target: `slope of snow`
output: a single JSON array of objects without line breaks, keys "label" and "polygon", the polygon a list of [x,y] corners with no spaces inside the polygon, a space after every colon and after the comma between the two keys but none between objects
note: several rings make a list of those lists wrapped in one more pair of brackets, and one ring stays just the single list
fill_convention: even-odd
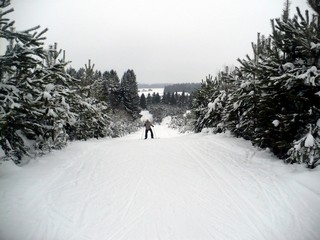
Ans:
[{"label": "slope of snow", "polygon": [[264,151],[258,151],[247,142],[227,135],[196,134],[180,135],[172,129],[168,129],[165,123],[154,127],[157,139],[140,140],[143,130],[123,138],[84,141],[71,143],[66,149],[54,152],[31,162],[26,166],[18,168],[7,162],[0,166],[0,239],[9,240],[67,240],[184,239],[250,239],[254,240],[265,239],[281,240],[320,239],[320,186],[320,171],[317,169],[310,171],[299,165],[285,165]]}]

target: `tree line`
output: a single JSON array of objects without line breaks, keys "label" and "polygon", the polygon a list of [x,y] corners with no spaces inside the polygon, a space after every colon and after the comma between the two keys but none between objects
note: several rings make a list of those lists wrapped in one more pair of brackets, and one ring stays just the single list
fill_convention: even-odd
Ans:
[{"label": "tree line", "polygon": [[177,84],[165,85],[162,96],[158,93],[153,92],[152,94],[148,93],[147,96],[143,93],[141,94],[140,99],[140,107],[143,109],[147,109],[152,105],[157,105],[159,104],[181,107],[185,109],[190,109],[192,105],[193,93],[196,89],[200,88],[201,84],[199,83],[179,83]]},{"label": "tree line", "polygon": [[215,133],[229,131],[234,135],[251,141],[254,145],[271,150],[274,154],[288,163],[306,163],[308,167],[313,168],[319,164],[320,154],[320,17],[320,0],[308,0],[313,11],[313,15],[307,10],[303,14],[298,7],[296,13],[291,19],[289,16],[290,2],[286,0],[281,18],[271,20],[272,34],[268,37],[258,34],[257,42],[252,44],[254,58],[248,56],[244,59],[238,59],[240,66],[233,69],[227,67],[216,76],[208,76],[202,83],[200,89],[195,92],[193,107],[193,112],[196,118],[195,123],[195,128],[198,133],[204,128],[212,128]]},{"label": "tree line", "polygon": [[161,96],[157,93],[150,94],[149,92],[147,96],[145,96],[143,92],[140,97],[140,107],[143,109],[147,109],[152,105],[157,105],[159,104],[168,105],[186,108],[190,108],[191,107],[192,99],[192,95],[188,94],[187,95],[184,91],[181,93],[176,92],[170,93],[171,92],[166,92]]},{"label": "tree line", "polygon": [[176,92],[182,92],[191,93],[197,89],[200,88],[201,84],[202,83],[178,83],[176,84],[166,85],[164,89],[164,93],[171,92],[171,93]]}]

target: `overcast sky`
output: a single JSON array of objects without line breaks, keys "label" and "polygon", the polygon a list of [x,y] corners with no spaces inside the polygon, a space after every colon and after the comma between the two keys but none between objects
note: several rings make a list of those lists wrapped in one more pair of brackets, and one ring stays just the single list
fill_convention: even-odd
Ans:
[{"label": "overcast sky", "polygon": [[[226,65],[237,65],[237,57],[244,58],[246,54],[251,54],[251,42],[256,40],[257,31],[268,36],[271,32],[270,19],[280,17],[283,7],[284,0],[120,0],[11,0],[15,11],[10,18],[16,21],[16,30],[23,30],[38,25],[49,30],[46,34],[46,44],[58,43],[59,48],[65,49],[67,60],[72,61],[71,66],[77,69],[83,66],[91,58],[97,69],[102,71],[116,69],[120,78],[126,69],[134,69],[139,83],[184,82],[199,82],[209,74],[214,75]],[[291,15],[296,11],[294,7],[298,6],[304,11],[307,7],[306,0],[291,0]]]}]

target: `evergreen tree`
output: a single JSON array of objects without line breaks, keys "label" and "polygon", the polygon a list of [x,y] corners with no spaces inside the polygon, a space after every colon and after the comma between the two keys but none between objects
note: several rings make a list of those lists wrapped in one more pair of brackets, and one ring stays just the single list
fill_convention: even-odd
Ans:
[{"label": "evergreen tree", "polygon": [[[263,70],[264,74],[269,76],[264,82],[262,86],[264,97],[261,102],[260,112],[260,116],[268,116],[270,120],[261,122],[261,132],[257,139],[263,147],[270,147],[277,156],[284,158],[288,156],[288,150],[294,142],[305,134],[311,133],[310,127],[315,130],[317,121],[320,117],[320,100],[316,93],[320,91],[319,74],[319,52],[314,47],[319,43],[319,33],[315,19],[311,21],[307,10],[304,17],[300,12],[299,8],[297,8],[297,15],[292,19],[285,21],[277,18],[273,24],[272,44],[273,45],[271,58],[266,58],[261,62],[261,66],[265,66]],[[294,158],[291,149],[290,156],[287,161],[294,162],[299,160]],[[308,164],[308,157],[304,156],[305,160]],[[312,165],[318,161],[312,161]]]},{"label": "evergreen tree", "polygon": [[154,100],[155,104],[160,104],[161,102],[161,98],[158,92],[157,94],[156,92],[155,97],[155,102]]},{"label": "evergreen tree", "polygon": [[149,106],[152,104],[152,98],[150,93],[148,93],[146,100],[146,105]]},{"label": "evergreen tree", "polygon": [[318,31],[320,30],[320,1],[318,0],[309,0],[307,1],[309,5],[312,8],[316,14],[316,15],[313,16],[317,19],[312,20],[316,23]]},{"label": "evergreen tree", "polygon": [[146,99],[144,94],[143,92],[140,98],[140,106],[142,109],[146,109]]},{"label": "evergreen tree", "polygon": [[186,104],[186,97],[185,92],[184,90],[178,100],[178,106],[181,107],[185,106]]},{"label": "evergreen tree", "polygon": [[103,79],[101,73],[100,75],[100,71],[96,71],[94,77],[93,83],[91,85],[91,96],[96,99],[100,101],[107,102],[108,102],[108,96],[106,92],[105,84],[105,80]]},{"label": "evergreen tree", "polygon": [[[65,144],[67,136],[65,130],[65,126],[72,123],[74,119],[74,114],[70,111],[70,107],[68,101],[73,95],[69,90],[69,86],[72,82],[72,78],[65,72],[64,68],[66,64],[63,60],[58,62],[58,54],[56,46],[46,51],[42,48],[45,30],[37,34],[38,27],[19,32],[8,28],[14,25],[8,18],[2,18],[13,10],[3,11],[0,20],[0,36],[10,41],[6,53],[0,58],[1,72],[0,98],[1,104],[0,118],[1,132],[0,141],[7,157],[19,163],[23,155],[29,154],[31,150],[35,148],[42,152],[48,151],[52,148],[60,148]],[[10,1],[4,1],[1,6],[9,6]]]},{"label": "evergreen tree", "polygon": [[223,117],[222,115],[225,130],[227,129],[231,131],[235,136],[245,138],[243,139],[252,140],[254,137],[255,130],[256,124],[255,126],[257,115],[257,104],[258,100],[257,95],[258,95],[257,82],[253,77],[251,73],[245,71],[245,65],[236,71],[235,76],[239,80],[235,84],[236,89],[229,94],[225,108],[223,111]]},{"label": "evergreen tree", "polygon": [[151,96],[152,102],[151,100],[152,104],[156,104],[156,94],[154,91],[152,94],[152,98]]},{"label": "evergreen tree", "polygon": [[77,113],[77,118],[75,122],[71,127],[69,133],[71,140],[77,139],[82,140],[82,139],[86,140],[90,138],[96,138],[103,137],[107,136],[110,123],[109,110],[108,106],[106,103],[98,101],[93,98],[84,98],[78,95],[71,104],[73,108]]},{"label": "evergreen tree", "polygon": [[170,105],[176,105],[177,101],[176,100],[176,94],[173,92],[170,97]]},{"label": "evergreen tree", "polygon": [[[95,71],[94,70],[95,64],[91,65],[91,61],[89,58],[88,62],[88,66],[86,63],[85,66],[85,76],[82,80],[81,84],[84,86],[88,86],[92,84],[94,80]],[[88,96],[89,98],[90,96],[90,92]]]},{"label": "evergreen tree", "polygon": [[[85,70],[86,72],[85,68],[80,68],[77,72],[75,78],[81,81],[80,83],[82,83],[86,80],[84,80],[85,78]],[[84,84],[80,84],[82,85]]]},{"label": "evergreen tree", "polygon": [[104,96],[106,100],[110,105],[112,109],[113,112],[115,112],[115,109],[118,108],[121,103],[121,97],[120,80],[118,76],[116,71],[112,70],[110,72],[106,71],[104,72],[102,76],[104,84],[103,87]]},{"label": "evergreen tree", "polygon": [[66,70],[67,74],[68,74],[74,79],[78,78],[77,77],[77,70],[72,67],[70,67]]},{"label": "evergreen tree", "polygon": [[285,23],[286,22],[289,20],[290,7],[291,3],[289,0],[285,0],[284,5],[282,17],[282,19]]},{"label": "evergreen tree", "polygon": [[83,72],[82,67],[78,72],[82,74],[82,78],[80,81],[81,86],[76,86],[75,90],[76,92],[76,88],[80,89],[79,95],[76,96],[71,103],[72,109],[74,109],[77,114],[76,123],[68,129],[68,133],[71,139],[84,139],[104,137],[108,134],[108,130],[110,123],[110,119],[109,115],[110,108],[107,90],[105,87],[107,81],[101,73],[100,71],[94,71],[94,63],[92,66],[90,59],[87,66],[86,64]]},{"label": "evergreen tree", "polygon": [[139,100],[138,89],[137,85],[136,76],[133,70],[127,70],[129,71],[125,72],[121,80],[122,101],[125,109],[134,119],[138,118],[139,114]]},{"label": "evergreen tree", "polygon": [[14,23],[5,16],[13,11],[13,9],[5,10],[10,5],[10,1],[2,1],[0,7],[0,37],[5,40],[9,41],[6,52],[0,59],[0,75],[1,79],[0,90],[0,127],[1,131],[0,142],[3,149],[7,156],[14,160],[18,164],[20,161],[22,156],[28,152],[28,148],[25,144],[22,136],[19,131],[23,127],[22,122],[25,116],[27,115],[22,107],[23,97],[27,99],[29,95],[23,96],[22,90],[18,85],[29,78],[33,70],[41,63],[40,59],[44,59],[45,53],[42,47],[43,34],[46,30],[39,33],[33,34],[40,27],[36,27],[22,32],[16,32],[13,27]]},{"label": "evergreen tree", "polygon": [[89,98],[93,95],[92,92],[92,86],[94,83],[94,70],[95,64],[91,65],[91,61],[89,58],[88,62],[88,66],[86,63],[85,66],[84,71],[83,73],[80,68],[80,73],[82,74],[82,75],[80,79],[80,86],[81,86],[80,90],[81,96],[85,98]]},{"label": "evergreen tree", "polygon": [[209,116],[207,115],[208,109],[208,105],[211,100],[211,98],[217,91],[215,84],[211,75],[209,75],[204,82],[203,80],[199,89],[194,92],[194,100],[193,104],[192,109],[194,113],[196,121],[195,122],[195,131],[200,133],[202,129],[206,127],[213,127],[210,123],[210,119],[208,119]]},{"label": "evergreen tree", "polygon": [[163,98],[162,99],[162,103],[167,104],[171,103],[170,102],[171,97],[171,93],[169,92],[164,92]]}]

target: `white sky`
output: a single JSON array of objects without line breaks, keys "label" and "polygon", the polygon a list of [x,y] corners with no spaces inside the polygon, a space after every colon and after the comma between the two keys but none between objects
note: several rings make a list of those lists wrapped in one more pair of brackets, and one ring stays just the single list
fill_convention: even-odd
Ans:
[{"label": "white sky", "polygon": [[[96,68],[102,71],[116,69],[120,78],[126,69],[134,69],[139,83],[184,82],[199,82],[209,74],[214,75],[226,65],[235,65],[237,57],[244,58],[246,54],[251,54],[251,42],[256,40],[257,31],[268,36],[271,32],[270,19],[280,17],[283,7],[284,0],[160,0],[36,0],[11,0],[15,11],[10,18],[16,21],[16,30],[23,30],[38,25],[49,30],[46,34],[46,45],[57,42],[59,47],[66,50],[67,59],[72,61],[71,65],[77,69],[84,66],[90,58],[96,64]],[[299,6],[303,11],[307,7],[306,0],[292,0],[291,13],[296,12],[294,7]]]}]

